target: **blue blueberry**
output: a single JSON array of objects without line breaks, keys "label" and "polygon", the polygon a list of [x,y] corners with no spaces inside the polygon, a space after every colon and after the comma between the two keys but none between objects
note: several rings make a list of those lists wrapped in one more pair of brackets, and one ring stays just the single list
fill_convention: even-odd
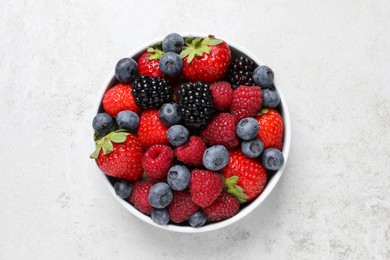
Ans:
[{"label": "blue blueberry", "polygon": [[170,52],[179,53],[181,52],[184,45],[184,39],[179,34],[175,33],[171,33],[164,38],[162,42],[162,47],[164,52]]},{"label": "blue blueberry", "polygon": [[273,148],[269,148],[265,150],[264,150],[262,154],[261,155],[261,161],[264,167],[269,170],[277,170],[281,168],[283,166],[284,162],[284,157],[282,153],[282,152],[277,149]]},{"label": "blue blueberry", "polygon": [[268,88],[272,86],[274,78],[274,74],[272,70],[269,67],[265,66],[260,66],[256,68],[253,73],[253,78],[254,82],[262,88]]},{"label": "blue blueberry", "polygon": [[190,180],[190,172],[188,168],[182,165],[175,165],[169,169],[167,176],[167,182],[173,191],[174,190],[181,191],[185,189],[189,186]]},{"label": "blue blueberry", "polygon": [[116,118],[116,121],[119,127],[123,129],[134,130],[138,127],[139,123],[139,116],[134,112],[129,110],[126,110],[119,112]]},{"label": "blue blueberry", "polygon": [[189,130],[183,126],[181,125],[172,125],[167,131],[167,137],[170,144],[174,146],[178,146],[182,145],[188,141],[189,135]]},{"label": "blue blueberry", "polygon": [[131,58],[123,58],[117,62],[115,69],[115,76],[120,82],[129,83],[134,80],[134,79],[137,74],[138,68],[137,64],[135,60]]},{"label": "blue blueberry", "polygon": [[132,184],[126,181],[122,180],[123,181],[119,181],[114,184],[114,189],[116,193],[120,198],[125,199],[129,197],[132,191]]},{"label": "blue blueberry", "polygon": [[166,103],[162,105],[158,112],[160,120],[166,125],[169,126],[171,126],[178,123],[181,119],[180,113],[178,107],[179,106],[175,103]]},{"label": "blue blueberry", "polygon": [[148,196],[148,200],[151,206],[155,208],[164,208],[172,201],[173,197],[173,193],[168,184],[163,182],[159,182],[159,183],[154,184],[150,189]]},{"label": "blue blueberry", "polygon": [[178,76],[181,72],[183,64],[183,61],[179,55],[179,54],[172,52],[168,52],[163,55],[159,61],[159,67],[162,73],[167,76],[174,77]]},{"label": "blue blueberry", "polygon": [[255,158],[259,156],[262,152],[264,148],[264,145],[262,141],[257,138],[247,141],[243,141],[241,144],[241,149],[244,155],[247,157],[251,158]]},{"label": "blue blueberry", "polygon": [[111,132],[116,130],[118,128],[117,127],[113,118],[109,114],[105,113],[98,113],[94,118],[92,124],[93,128],[98,135],[98,137],[101,137],[106,135]]},{"label": "blue blueberry", "polygon": [[190,216],[189,216],[187,220],[188,220],[189,224],[193,227],[198,227],[202,226],[206,223],[207,219],[207,216],[201,211],[197,211],[197,212]]},{"label": "blue blueberry", "polygon": [[262,102],[263,107],[270,108],[274,108],[278,106],[280,102],[280,97],[277,91],[275,90],[268,89],[264,89],[262,90],[263,98],[263,104]]},{"label": "blue blueberry", "polygon": [[206,149],[203,155],[203,163],[206,168],[213,171],[217,171],[221,169],[227,165],[230,159],[228,151],[223,145],[215,145]]},{"label": "blue blueberry", "polygon": [[151,213],[151,217],[153,221],[157,224],[162,225],[167,225],[170,219],[170,216],[168,210],[164,208],[162,209],[153,208]]},{"label": "blue blueberry", "polygon": [[256,119],[249,117],[245,118],[244,118],[239,121],[236,127],[236,132],[237,136],[244,140],[249,140],[254,138],[257,136],[259,129],[258,121]]}]

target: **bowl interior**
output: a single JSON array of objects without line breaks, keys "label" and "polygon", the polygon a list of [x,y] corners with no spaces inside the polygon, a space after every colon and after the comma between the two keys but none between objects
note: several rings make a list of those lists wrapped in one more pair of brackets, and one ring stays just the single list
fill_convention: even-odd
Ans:
[{"label": "bowl interior", "polygon": [[[229,225],[246,216],[262,203],[274,188],[281,176],[287,162],[290,147],[291,133],[291,127],[290,118],[286,101],[280,87],[279,87],[275,81],[274,84],[281,98],[281,103],[277,108],[283,118],[285,128],[284,130],[283,153],[285,160],[283,167],[277,171],[273,172],[269,175],[267,184],[263,192],[253,201],[242,206],[238,214],[226,220],[214,223],[208,223],[202,227],[195,228],[188,226],[172,224],[164,225],[159,225],[153,222],[151,218],[135,209],[131,204],[116,196],[113,186],[114,179],[107,176],[97,168],[100,176],[101,176],[107,187],[120,204],[126,208],[131,213],[142,220],[152,225],[163,229],[177,232],[192,233],[202,232],[215,230]],[[114,75],[114,70],[113,70],[102,87],[99,96],[97,106],[95,111],[98,113],[103,112],[102,100],[105,92],[118,83]],[[225,39],[224,39],[230,47],[233,58],[241,54],[245,54],[259,65],[265,64],[249,51],[244,48]],[[139,57],[148,47],[154,45],[162,41],[162,37],[143,46],[129,54],[127,57],[131,57],[137,61]],[[206,35],[198,34],[191,34],[193,36],[203,37]],[[189,34],[181,34],[182,36],[187,37]],[[93,142],[93,150],[95,145]]]}]

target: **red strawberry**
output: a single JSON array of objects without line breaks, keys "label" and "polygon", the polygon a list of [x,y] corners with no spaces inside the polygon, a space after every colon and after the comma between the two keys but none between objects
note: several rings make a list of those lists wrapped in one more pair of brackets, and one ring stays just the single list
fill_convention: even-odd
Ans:
[{"label": "red strawberry", "polygon": [[235,119],[231,114],[227,113],[220,113],[212,119],[210,123],[201,131],[201,136],[206,143],[212,145],[220,144],[227,146],[234,144],[238,145],[238,140],[236,136],[236,132]]},{"label": "red strawberry", "polygon": [[159,66],[159,59],[163,56],[164,52],[161,49],[157,48],[149,47],[140,57],[137,62],[138,64],[138,71],[139,75],[149,76],[154,77],[164,77],[163,73],[160,71]]},{"label": "red strawberry", "polygon": [[195,169],[191,172],[190,183],[190,190],[193,203],[194,202],[201,207],[205,207],[211,204],[218,196],[222,192],[223,186],[223,178],[219,173],[211,171]]},{"label": "red strawberry", "polygon": [[148,200],[148,197],[150,189],[150,188],[156,183],[150,180],[145,180],[143,181],[138,181],[133,184],[133,188],[130,197],[128,198],[129,202],[133,203],[134,207],[144,214],[150,215],[152,210],[152,206],[150,204]]},{"label": "red strawberry", "polygon": [[98,166],[105,174],[116,178],[125,179],[131,181],[135,181],[141,178],[143,172],[142,165],[142,149],[141,144],[136,136],[125,132],[122,130],[117,130],[119,131],[112,132],[100,139],[96,141],[96,148],[95,153],[91,154],[91,158],[94,158]]},{"label": "red strawberry", "polygon": [[191,136],[188,142],[185,144],[176,148],[175,151],[176,156],[178,160],[189,165],[196,166],[203,166],[203,154],[206,149],[206,146],[203,141],[199,136]]},{"label": "red strawberry", "polygon": [[209,221],[220,221],[231,217],[237,214],[239,210],[239,201],[234,197],[225,192],[222,192],[214,202],[210,205],[204,208],[203,209],[203,210],[207,217]]},{"label": "red strawberry", "polygon": [[239,86],[233,93],[233,98],[232,103],[230,108],[232,115],[234,115],[237,122],[242,119],[248,117],[253,117],[260,111],[262,104],[262,92],[260,87],[256,86]]},{"label": "red strawberry", "polygon": [[187,217],[193,214],[198,210],[199,206],[197,205],[192,201],[190,192],[187,190],[183,190],[185,191],[173,191],[173,199],[169,205],[167,207],[170,217],[171,220],[176,223],[180,223],[184,221]]},{"label": "red strawberry", "polygon": [[221,170],[221,171],[225,178],[225,186],[227,186],[227,191],[232,195],[236,197],[241,202],[246,202],[250,201],[254,199],[262,192],[265,187],[267,180],[267,175],[266,171],[259,161],[247,157],[239,150],[229,151],[230,159],[228,165]]},{"label": "red strawberry", "polygon": [[231,60],[231,55],[229,47],[226,43],[219,39],[214,38],[213,35],[205,38],[194,38],[190,37],[186,39],[186,45],[180,55],[184,59],[182,73],[185,78],[190,81],[200,81],[210,83],[220,80],[223,78],[229,69]]},{"label": "red strawberry", "polygon": [[150,146],[144,154],[142,158],[142,165],[147,177],[153,180],[162,180],[166,178],[168,171],[172,165],[174,157],[174,153],[169,146],[160,144]]},{"label": "red strawberry", "polygon": [[220,81],[221,82],[216,82],[210,85],[210,89],[212,93],[215,108],[218,110],[225,110],[229,109],[233,99],[233,91],[230,84],[228,82]]},{"label": "red strawberry", "polygon": [[143,148],[146,149],[152,145],[157,144],[169,144],[166,134],[168,127],[162,123],[158,115],[158,110],[154,109],[149,109],[151,110],[146,110],[141,114],[138,129],[137,135],[141,143]]},{"label": "red strawberry", "polygon": [[130,110],[134,112],[139,114],[141,112],[141,108],[136,105],[135,99],[132,93],[132,87],[130,84],[120,83],[115,86],[107,91],[104,95],[103,100],[103,107],[106,112],[112,116],[116,116],[120,111],[126,110]]},{"label": "red strawberry", "polygon": [[261,109],[261,115],[256,118],[259,123],[259,128],[258,137],[264,144],[264,149],[271,148],[276,148],[281,151],[283,147],[283,140],[284,126],[283,119],[277,111],[273,109]]}]

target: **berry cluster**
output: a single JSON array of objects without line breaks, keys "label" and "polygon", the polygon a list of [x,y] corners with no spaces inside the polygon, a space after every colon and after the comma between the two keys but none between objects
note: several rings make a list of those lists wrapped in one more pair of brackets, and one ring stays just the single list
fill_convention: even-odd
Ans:
[{"label": "berry cluster", "polygon": [[92,123],[95,134],[96,149],[91,155],[103,173],[111,177],[116,194],[130,203],[141,212],[150,216],[154,222],[160,225],[171,223],[187,223],[193,227],[200,227],[206,224],[227,219],[237,214],[245,204],[255,199],[262,193],[271,174],[283,166],[284,160],[282,151],[284,130],[283,118],[279,112],[280,97],[273,84],[274,73],[268,66],[259,66],[244,54],[232,57],[230,47],[223,41],[212,36],[202,38],[182,37],[174,32],[165,37],[162,42],[147,49],[136,61],[132,58],[122,58],[115,66],[115,76],[118,82],[104,94],[102,105],[103,111],[95,116]]}]

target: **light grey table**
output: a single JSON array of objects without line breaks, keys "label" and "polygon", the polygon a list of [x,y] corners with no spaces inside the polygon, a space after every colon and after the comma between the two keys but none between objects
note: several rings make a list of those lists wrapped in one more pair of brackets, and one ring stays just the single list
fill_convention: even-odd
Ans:
[{"label": "light grey table", "polygon": [[[333,1],[224,1],[27,1],[18,0],[0,2],[0,116],[1,120],[0,231],[0,259],[390,259],[390,48],[390,1],[353,0]],[[285,174],[266,202],[249,216],[230,227],[210,233],[191,235],[171,233],[145,224],[125,211],[109,193],[96,173],[93,162],[89,160],[92,119],[98,91],[116,62],[140,44],[171,32],[202,32],[224,37],[246,47],[274,69],[279,85],[284,91],[291,113],[293,129],[292,149]]]}]

